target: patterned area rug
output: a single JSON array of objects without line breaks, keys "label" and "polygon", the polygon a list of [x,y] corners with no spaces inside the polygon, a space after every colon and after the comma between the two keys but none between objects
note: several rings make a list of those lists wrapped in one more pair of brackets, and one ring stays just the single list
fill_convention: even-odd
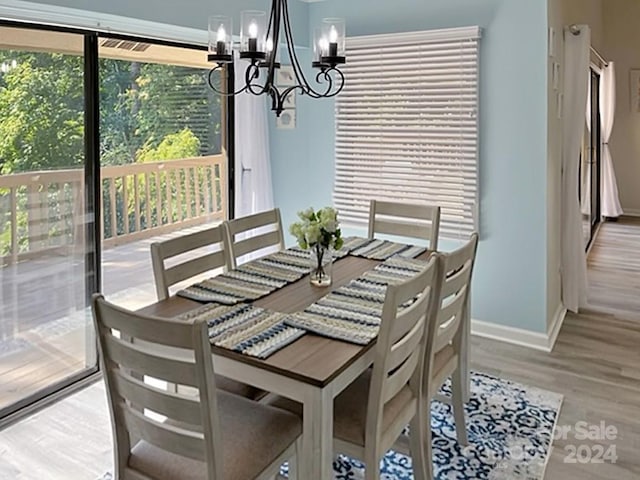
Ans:
[{"label": "patterned area rug", "polygon": [[[472,378],[472,397],[466,407],[467,429],[470,445],[462,448],[457,442],[451,406],[436,401],[432,402],[432,436],[434,473],[436,480],[542,480],[552,441],[554,428],[560,411],[562,395],[511,382],[480,373],[473,373]],[[410,458],[390,451],[381,462],[381,480],[413,480]],[[364,469],[361,463],[341,455],[334,464],[334,480],[364,480]],[[108,473],[97,480],[113,480],[112,474]],[[441,393],[450,395],[449,387],[445,385]],[[282,473],[286,475],[286,466]]]}]

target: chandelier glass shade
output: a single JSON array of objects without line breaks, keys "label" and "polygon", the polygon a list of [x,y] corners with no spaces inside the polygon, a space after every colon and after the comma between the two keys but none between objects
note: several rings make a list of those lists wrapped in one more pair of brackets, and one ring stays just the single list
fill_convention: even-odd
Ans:
[{"label": "chandelier glass shade", "polygon": [[[345,63],[345,19],[333,18],[324,18],[320,26],[314,30],[312,67],[316,70],[312,85],[307,79],[296,56],[295,47],[289,16],[287,0],[273,0],[270,15],[260,11],[245,11],[241,13],[239,57],[248,61],[244,77],[244,85],[240,85],[236,91],[230,92],[222,91],[214,85],[215,72],[234,61],[233,25],[230,17],[217,15],[209,18],[209,46],[208,61],[216,64],[209,73],[209,86],[220,94],[230,96],[245,92],[255,95],[268,95],[271,99],[271,108],[279,117],[284,109],[286,98],[296,92],[314,98],[327,98],[336,96],[343,88],[345,79],[338,66]],[[279,59],[280,39],[285,43],[293,73],[293,85],[279,86],[276,81],[276,72],[281,66]]]}]

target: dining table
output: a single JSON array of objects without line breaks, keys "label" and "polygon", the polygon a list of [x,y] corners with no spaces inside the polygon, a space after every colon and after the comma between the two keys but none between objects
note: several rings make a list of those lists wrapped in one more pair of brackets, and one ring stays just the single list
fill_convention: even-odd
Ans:
[{"label": "dining table", "polygon": [[[306,480],[329,480],[333,478],[333,410],[334,398],[374,363],[375,338],[364,346],[311,333],[307,333],[264,359],[248,355],[212,344],[212,352],[215,372],[220,375],[293,400],[302,404],[302,432],[301,449],[298,453],[298,478]],[[332,284],[327,287],[318,287],[311,284],[307,275],[250,303],[255,306],[283,313],[299,312],[328,294],[377,266],[381,261],[350,255],[334,260],[332,275]],[[139,313],[167,318],[177,317],[202,306],[199,302],[176,295],[142,308]],[[417,258],[426,259],[430,252],[426,251]]]}]

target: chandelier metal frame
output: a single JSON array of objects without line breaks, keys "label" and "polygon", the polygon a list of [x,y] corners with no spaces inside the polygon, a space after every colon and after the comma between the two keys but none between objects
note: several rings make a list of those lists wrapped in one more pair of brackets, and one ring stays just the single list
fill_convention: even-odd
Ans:
[{"label": "chandelier metal frame", "polygon": [[[217,64],[209,71],[208,82],[211,89],[224,96],[233,96],[246,92],[258,96],[268,94],[271,99],[271,108],[279,117],[284,110],[286,99],[296,91],[315,99],[336,97],[342,90],[345,82],[344,73],[337,67],[345,63],[347,58],[338,50],[335,29],[332,25],[332,39],[322,32],[316,32],[314,39],[314,59],[311,66],[318,71],[314,78],[316,86],[312,86],[305,75],[295,52],[295,44],[292,32],[287,0],[273,0],[266,35],[266,51],[261,51],[255,40],[249,38],[249,48],[243,50],[241,45],[240,58],[249,61],[244,77],[245,85],[233,92],[226,92],[216,87],[215,83],[216,73],[222,70],[226,64],[233,62],[233,52],[222,44],[220,30],[216,43],[211,37],[211,29],[209,51],[208,60]],[[281,66],[277,59],[281,29],[283,33],[296,84],[280,89],[276,82],[276,72]]]}]

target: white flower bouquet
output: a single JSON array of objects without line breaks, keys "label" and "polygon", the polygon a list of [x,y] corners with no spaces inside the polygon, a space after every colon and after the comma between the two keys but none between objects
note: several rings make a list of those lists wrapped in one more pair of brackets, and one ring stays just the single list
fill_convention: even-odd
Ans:
[{"label": "white flower bouquet", "polygon": [[305,250],[311,249],[312,266],[310,276],[310,280],[313,285],[325,287],[331,284],[331,271],[332,259],[331,248],[337,250],[342,247],[343,241],[337,217],[338,213],[336,209],[330,207],[326,207],[315,211],[312,207],[298,213],[299,221],[291,224],[289,232],[296,237],[299,247]]},{"label": "white flower bouquet", "polygon": [[301,221],[291,224],[289,231],[297,240],[299,247],[305,250],[319,245],[325,249],[331,247],[336,250],[342,248],[343,242],[337,217],[338,213],[337,210],[331,207],[325,207],[320,209],[316,212],[313,208],[309,208],[303,211],[298,212],[298,216]]}]

